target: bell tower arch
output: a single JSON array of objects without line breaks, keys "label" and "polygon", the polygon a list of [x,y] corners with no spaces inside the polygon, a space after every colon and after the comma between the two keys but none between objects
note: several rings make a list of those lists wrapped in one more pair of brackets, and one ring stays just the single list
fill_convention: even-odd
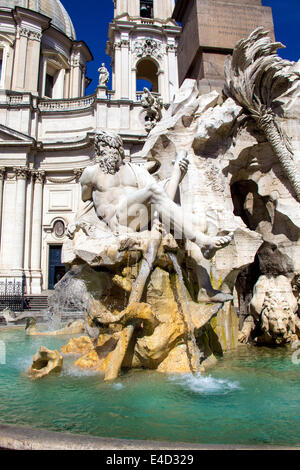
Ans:
[{"label": "bell tower arch", "polygon": [[139,80],[145,80],[152,85],[152,91],[159,94],[164,104],[169,103],[178,88],[177,45],[181,29],[172,17],[175,4],[175,0],[114,0],[114,20],[109,26],[108,39],[106,53],[112,58],[112,87],[115,92],[114,98],[136,101],[140,99],[140,95],[143,89],[139,90]]}]

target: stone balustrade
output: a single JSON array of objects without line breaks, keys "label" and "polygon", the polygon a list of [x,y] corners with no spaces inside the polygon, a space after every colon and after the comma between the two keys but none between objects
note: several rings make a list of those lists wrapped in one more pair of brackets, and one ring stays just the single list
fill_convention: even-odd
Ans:
[{"label": "stone balustrade", "polygon": [[54,112],[78,110],[86,109],[91,107],[94,103],[96,98],[95,95],[91,95],[83,98],[71,99],[48,100],[44,99],[39,101],[38,107],[41,112]]},{"label": "stone balustrade", "polygon": [[150,24],[150,25],[154,24],[154,20],[152,19],[147,18],[147,19],[142,18],[141,21],[142,24]]},{"label": "stone balustrade", "polygon": [[0,105],[11,106],[18,106],[25,105],[29,106],[31,102],[31,98],[29,94],[3,94],[0,98]]},{"label": "stone balustrade", "polygon": [[[42,112],[53,112],[70,111],[87,109],[91,107],[95,103],[96,99],[96,94],[94,94],[89,96],[81,98],[69,99],[42,99],[38,100],[38,109]],[[31,104],[30,95],[28,94],[22,94],[10,95],[7,94],[0,97],[0,105],[11,106],[28,106]],[[106,99],[109,101],[113,101],[115,96],[115,91],[111,90],[106,90]],[[136,94],[136,101],[140,102],[144,91],[138,91]],[[160,93],[151,93],[155,96],[160,97]]]}]

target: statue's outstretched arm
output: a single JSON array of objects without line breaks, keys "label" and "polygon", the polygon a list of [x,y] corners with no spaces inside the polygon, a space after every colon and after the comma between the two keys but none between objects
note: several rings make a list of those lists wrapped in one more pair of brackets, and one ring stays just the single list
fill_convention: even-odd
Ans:
[{"label": "statue's outstretched arm", "polygon": [[78,227],[78,224],[81,218],[85,215],[93,208],[94,204],[92,198],[92,186],[87,170],[85,170],[82,175],[80,180],[81,186],[81,202],[73,220],[67,227],[67,235],[69,238],[73,238],[76,231]]},{"label": "statue's outstretched arm", "polygon": [[187,172],[189,161],[187,157],[187,153],[184,149],[178,152],[176,157],[174,166],[172,174],[170,178],[166,183],[165,188],[166,192],[171,199],[174,200],[178,188],[180,183],[184,177]]},{"label": "statue's outstretched arm", "polygon": [[78,210],[75,215],[74,219],[67,227],[66,235],[70,238],[72,239],[73,238],[75,233],[79,226],[80,220],[85,215],[92,209],[94,208],[94,204],[92,200],[88,200],[84,202],[83,201],[81,202]]}]

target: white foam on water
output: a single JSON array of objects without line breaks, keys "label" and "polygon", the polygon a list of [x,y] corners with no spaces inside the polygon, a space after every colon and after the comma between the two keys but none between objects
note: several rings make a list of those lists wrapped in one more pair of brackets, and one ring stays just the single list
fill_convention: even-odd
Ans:
[{"label": "white foam on water", "polygon": [[177,383],[186,389],[190,389],[194,392],[201,394],[226,394],[235,390],[240,390],[241,388],[239,382],[235,382],[223,379],[217,379],[211,376],[204,376],[199,373],[192,375],[193,374],[184,374],[180,376],[170,376],[169,379]]},{"label": "white foam on water", "polygon": [[8,360],[7,365],[19,371],[24,371],[30,368],[30,367],[32,363],[32,358],[35,353],[34,353],[31,355],[26,357],[14,358],[10,361],[11,360]]},{"label": "white foam on water", "polygon": [[95,370],[87,369],[82,369],[73,365],[64,365],[62,370],[61,375],[68,376],[80,377],[91,376],[99,375],[99,372]]},{"label": "white foam on water", "polygon": [[120,383],[115,383],[113,386],[114,389],[116,390],[120,390],[124,388],[124,385]]}]

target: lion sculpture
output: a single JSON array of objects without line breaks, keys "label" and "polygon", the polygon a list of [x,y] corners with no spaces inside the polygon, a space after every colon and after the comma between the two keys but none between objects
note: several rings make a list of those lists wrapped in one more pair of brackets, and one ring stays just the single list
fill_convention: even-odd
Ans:
[{"label": "lion sculpture", "polygon": [[250,315],[246,318],[242,329],[239,335],[239,341],[242,343],[247,343],[251,337],[258,344],[283,344],[290,343],[298,339],[300,332],[300,320],[296,312],[298,308],[297,300],[293,293],[290,281],[285,276],[271,277],[261,276],[254,287],[254,294],[249,307],[249,311]]}]

